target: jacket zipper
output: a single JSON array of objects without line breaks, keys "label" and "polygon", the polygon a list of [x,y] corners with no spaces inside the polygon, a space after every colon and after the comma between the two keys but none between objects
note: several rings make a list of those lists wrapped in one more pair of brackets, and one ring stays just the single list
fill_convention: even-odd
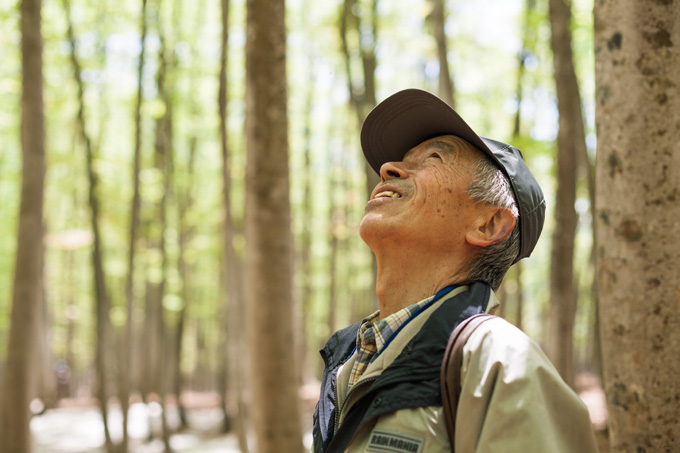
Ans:
[{"label": "jacket zipper", "polygon": [[380,376],[376,376],[359,382],[352,387],[347,394],[344,399],[340,408],[337,403],[337,388],[335,389],[334,394],[336,401],[336,408],[339,408],[336,412],[335,421],[335,427],[337,428],[338,426],[342,409],[347,401],[348,401],[351,394],[355,389],[365,384],[376,380]]},{"label": "jacket zipper", "polygon": [[332,433],[331,440],[335,435],[336,430],[337,432],[337,425],[339,410],[338,400],[337,385],[337,375],[336,375],[334,380],[332,380],[333,400],[334,405],[336,409],[336,414],[334,418],[333,432]]}]

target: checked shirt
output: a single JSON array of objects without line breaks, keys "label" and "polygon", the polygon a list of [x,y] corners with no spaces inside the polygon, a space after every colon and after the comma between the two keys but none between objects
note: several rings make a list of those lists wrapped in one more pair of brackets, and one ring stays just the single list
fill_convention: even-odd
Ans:
[{"label": "checked shirt", "polygon": [[348,386],[348,392],[357,383],[372,360],[376,358],[386,343],[395,332],[418,311],[432,300],[432,298],[427,298],[420,302],[407,307],[383,319],[380,319],[380,312],[377,311],[363,320],[361,325],[357,334],[356,347],[356,352],[357,356],[350,375]]}]

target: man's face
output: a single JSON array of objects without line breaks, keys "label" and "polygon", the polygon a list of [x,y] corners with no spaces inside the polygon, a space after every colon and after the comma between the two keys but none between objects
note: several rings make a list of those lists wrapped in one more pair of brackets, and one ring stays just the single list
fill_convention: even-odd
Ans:
[{"label": "man's face", "polygon": [[470,185],[473,165],[479,157],[479,152],[466,142],[456,136],[442,136],[424,142],[410,150],[401,162],[387,162],[380,168],[381,181],[373,191],[365,209],[365,214],[360,227],[361,236],[375,253],[383,246],[411,247],[436,251],[455,252],[466,246],[465,236],[481,215],[481,206],[470,199],[467,190]]}]

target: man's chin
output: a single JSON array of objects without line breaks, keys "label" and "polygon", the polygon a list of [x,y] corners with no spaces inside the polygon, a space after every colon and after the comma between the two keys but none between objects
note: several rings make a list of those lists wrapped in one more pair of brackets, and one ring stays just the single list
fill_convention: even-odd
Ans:
[{"label": "man's chin", "polygon": [[362,239],[374,252],[374,246],[394,236],[395,229],[396,227],[389,217],[385,217],[382,213],[372,212],[366,212],[360,224],[359,232]]}]

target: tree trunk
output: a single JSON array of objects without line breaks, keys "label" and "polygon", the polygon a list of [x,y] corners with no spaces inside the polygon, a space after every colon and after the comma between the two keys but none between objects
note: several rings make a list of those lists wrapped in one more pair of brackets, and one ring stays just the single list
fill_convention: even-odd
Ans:
[{"label": "tree trunk", "polygon": [[128,252],[128,271],[125,284],[126,318],[126,331],[121,363],[121,375],[119,376],[121,409],[123,417],[123,437],[121,447],[122,452],[128,452],[128,417],[131,377],[130,372],[132,362],[131,358],[132,340],[134,332],[134,266],[136,251],[137,234],[139,223],[140,199],[140,180],[139,176],[141,156],[141,131],[142,127],[141,112],[143,97],[142,89],[143,85],[143,69],[145,61],[145,44],[147,28],[146,11],[147,0],[142,0],[140,21],[141,25],[140,45],[141,49],[137,70],[137,96],[134,115],[135,128],[132,177],[133,181],[133,196],[131,207]]},{"label": "tree trunk", "polygon": [[515,323],[516,327],[521,330],[523,329],[523,310],[524,298],[522,280],[522,271],[523,265],[521,262],[517,262],[514,267],[515,276],[517,284],[516,291],[516,302]]},{"label": "tree trunk", "polygon": [[[178,271],[181,282],[182,307],[178,315],[176,331],[175,362],[174,360],[176,378],[174,391],[177,402],[181,428],[188,428],[188,421],[181,397],[184,378],[181,371],[181,355],[183,346],[185,326],[188,318],[188,307],[192,298],[192,293],[190,289],[192,282],[193,267],[186,257],[187,245],[194,236],[194,228],[190,225],[189,210],[194,202],[194,195],[193,190],[195,178],[195,164],[198,145],[198,138],[196,130],[192,130],[189,140],[189,154],[187,164],[187,181],[181,187],[177,184],[179,242],[178,247]],[[193,76],[190,83],[192,93],[196,89]],[[190,109],[193,113],[196,109],[193,98]],[[203,4],[199,4],[199,10],[202,10]]]},{"label": "tree trunk", "polygon": [[40,307],[42,271],[44,180],[45,174],[45,137],[42,68],[41,0],[22,0],[21,5],[22,63],[21,134],[23,163],[20,207],[15,269],[13,287],[13,298],[6,370],[1,394],[0,419],[0,451],[27,453],[31,452],[30,419],[29,402],[31,395],[29,386],[34,364],[36,314]]},{"label": "tree trunk", "polygon": [[90,137],[85,126],[85,111],[84,88],[81,76],[81,67],[76,52],[76,42],[70,15],[70,0],[65,0],[64,5],[68,23],[67,29],[68,39],[71,45],[70,55],[77,87],[78,110],[77,115],[78,131],[85,147],[87,172],[89,185],[88,192],[88,197],[90,209],[90,218],[93,236],[92,262],[94,274],[95,302],[96,332],[95,357],[96,381],[96,392],[100,407],[104,429],[106,450],[113,453],[114,447],[109,433],[107,403],[109,393],[107,389],[107,381],[106,358],[113,351],[109,344],[111,326],[109,316],[110,307],[103,264],[104,260],[99,227],[99,203],[96,195],[98,182],[94,169],[94,155]]},{"label": "tree trunk", "polygon": [[[338,233],[340,226],[339,217],[343,212],[337,202],[337,190],[339,186],[336,181],[337,175],[339,171],[339,163],[333,161],[332,156],[328,156],[332,166],[329,172],[328,182],[329,204],[328,218],[329,232],[328,241],[330,244],[329,267],[328,310],[328,317],[329,335],[336,331],[338,327],[337,315],[338,307],[337,298],[338,300],[338,270],[339,240]],[[343,194],[347,192],[342,191]]]},{"label": "tree trunk", "polygon": [[[221,145],[223,192],[223,278],[226,288],[226,322],[223,327],[226,331],[227,347],[219,352],[224,355],[226,368],[224,378],[232,382],[231,388],[236,398],[236,413],[234,419],[240,449],[243,453],[248,453],[247,432],[247,417],[244,397],[247,363],[242,363],[236,358],[240,355],[247,356],[247,346],[243,340],[244,332],[243,326],[245,319],[244,313],[243,279],[242,264],[234,248],[235,227],[231,210],[231,180],[229,158],[227,125],[228,109],[227,84],[229,23],[229,0],[221,0],[222,34],[218,104],[220,120],[219,128]],[[225,424],[228,418],[225,409]]]},{"label": "tree trunk", "polygon": [[[53,321],[51,318],[46,288],[47,272],[45,272],[45,247],[43,242],[42,251],[42,256],[43,278],[40,284],[41,295],[40,300],[40,305],[37,315],[37,338],[38,346],[34,356],[37,363],[35,369],[37,372],[35,377],[37,381],[37,390],[34,394],[43,402],[41,413],[48,409],[55,408],[57,401],[57,384],[55,372],[55,357],[53,349],[53,335],[52,331]],[[45,225],[42,231],[46,231]]]},{"label": "tree trunk", "polygon": [[[376,104],[375,79],[375,71],[377,64],[377,59],[375,51],[378,35],[378,17],[377,10],[378,0],[372,0],[371,16],[367,18],[357,16],[359,10],[357,0],[344,0],[339,25],[342,49],[345,59],[345,69],[351,105],[356,115],[358,125],[360,126],[370,111]],[[380,178],[374,171],[367,162],[364,162],[364,170],[366,181],[365,193],[368,200],[374,187],[380,182]],[[349,49],[348,34],[353,33],[360,35],[364,29],[370,29],[372,39],[361,39],[360,49]],[[353,55],[358,56],[361,62],[362,72],[362,82],[360,86],[354,86],[355,77],[352,68]],[[378,309],[378,301],[374,284],[372,284],[368,296],[374,309]],[[372,276],[372,283],[377,279],[377,263],[374,257],[371,264]]]},{"label": "tree trunk", "polygon": [[454,85],[450,70],[448,63],[448,49],[447,36],[445,31],[446,19],[444,0],[430,0],[432,10],[429,16],[433,36],[436,42],[437,50],[437,55],[439,64],[438,93],[439,97],[449,104],[453,108],[455,108]]},{"label": "tree trunk", "polygon": [[563,0],[550,0],[550,16],[552,35],[551,42],[553,53],[554,71],[559,110],[558,155],[557,162],[557,184],[555,208],[555,227],[553,232],[550,277],[551,299],[548,318],[547,352],[563,379],[572,387],[574,380],[574,364],[573,331],[575,316],[577,295],[573,269],[574,246],[577,224],[577,216],[574,208],[576,189],[576,163],[579,155],[585,152],[585,139],[579,90],[574,68],[569,27],[570,19],[570,6]]},{"label": "tree trunk", "polygon": [[155,206],[156,218],[152,229],[155,234],[151,234],[153,245],[158,251],[160,256],[160,280],[153,282],[153,301],[156,313],[156,325],[155,329],[159,353],[155,379],[161,407],[161,435],[164,445],[164,452],[171,452],[169,441],[170,434],[167,422],[168,364],[167,356],[171,355],[170,343],[168,339],[163,301],[166,293],[168,261],[168,253],[166,245],[167,213],[169,201],[172,195],[171,186],[173,143],[172,119],[173,107],[171,98],[168,93],[172,91],[171,66],[173,62],[169,60],[169,53],[166,49],[166,38],[160,18],[160,5],[158,5],[158,29],[160,45],[158,58],[159,63],[156,81],[158,96],[165,107],[163,115],[157,118],[156,124],[155,147],[155,166],[162,180],[162,195]]},{"label": "tree trunk", "polygon": [[178,206],[178,228],[179,232],[177,265],[181,286],[182,307],[178,314],[175,338],[175,358],[173,363],[175,367],[175,386],[174,391],[176,398],[180,422],[180,428],[188,428],[188,421],[181,397],[183,382],[183,377],[181,369],[181,360],[183,345],[185,326],[187,318],[188,308],[192,295],[190,290],[192,267],[186,258],[187,244],[194,235],[187,218],[187,213],[193,203],[193,195],[192,190],[194,179],[194,165],[197,146],[197,136],[191,135],[189,146],[189,157],[187,165],[187,183],[184,190],[177,190]]},{"label": "tree trunk", "polygon": [[304,127],[303,136],[304,150],[303,197],[301,219],[302,217],[302,230],[300,242],[299,263],[299,269],[302,283],[300,307],[301,336],[300,352],[301,356],[301,370],[306,371],[310,369],[308,361],[309,339],[308,330],[310,315],[312,308],[313,279],[312,270],[312,250],[313,212],[312,181],[314,177],[312,166],[312,133],[311,126],[315,87],[312,50],[308,50],[308,58],[309,76],[306,88],[307,92],[304,110]]},{"label": "tree trunk", "polygon": [[[526,0],[524,9],[522,30],[522,48],[518,55],[518,68],[516,88],[516,92],[517,110],[514,117],[513,132],[513,140],[519,140],[522,135],[522,107],[524,83],[524,77],[526,73],[525,65],[527,57],[531,54],[535,45],[536,37],[536,31],[532,26],[533,21],[531,19],[534,13],[536,4],[536,0]],[[523,310],[524,298],[522,280],[522,263],[518,262],[512,267],[515,269],[510,271],[516,283],[516,301],[514,321],[517,328],[523,330]]]},{"label": "tree trunk", "polygon": [[249,335],[251,351],[251,377],[253,400],[253,413],[258,452],[301,452],[303,448],[298,391],[298,362],[293,346],[293,325],[292,276],[293,255],[289,192],[287,115],[285,0],[247,0],[246,82],[246,132],[248,156],[246,174],[246,297],[249,314]]},{"label": "tree trunk", "polygon": [[680,163],[678,115],[680,105],[680,3],[669,1],[640,2],[635,0],[610,1],[600,0],[595,3],[596,117],[598,128],[598,148],[596,170],[596,214],[598,293],[605,391],[607,398],[612,452],[677,451],[680,434],[678,413],[680,362],[676,358],[680,347],[680,310],[678,286],[678,270],[680,266],[680,202]]}]

